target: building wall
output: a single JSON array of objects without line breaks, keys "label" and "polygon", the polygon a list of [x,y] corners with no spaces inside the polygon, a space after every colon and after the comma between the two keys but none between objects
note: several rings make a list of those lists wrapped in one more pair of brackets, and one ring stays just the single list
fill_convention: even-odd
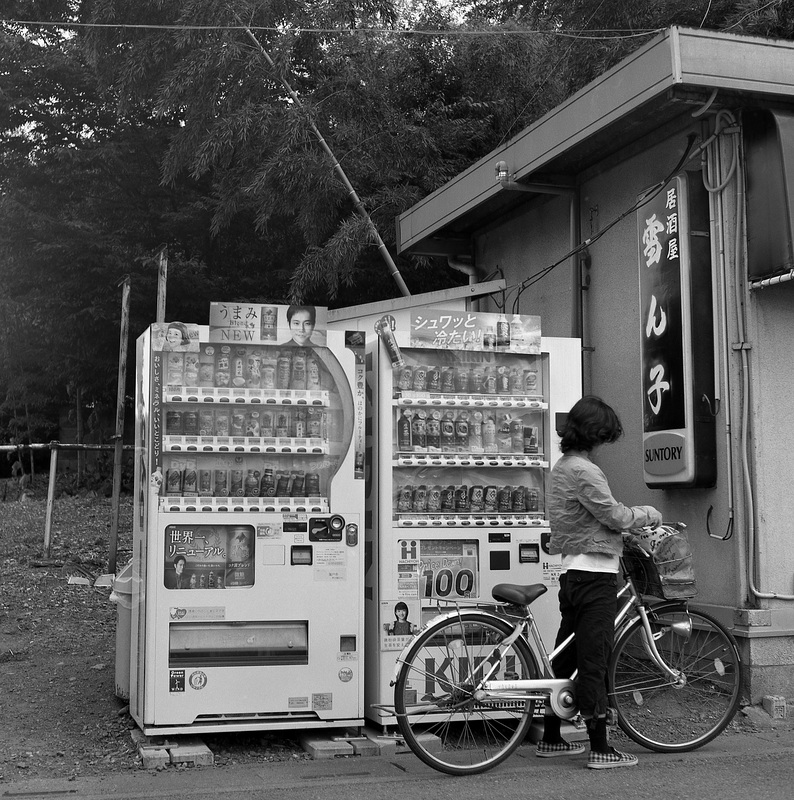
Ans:
[{"label": "building wall", "polygon": [[[752,530],[745,522],[746,505],[742,488],[742,354],[730,346],[740,338],[735,313],[728,307],[725,357],[729,378],[717,418],[718,477],[715,489],[650,490],[643,481],[637,219],[633,212],[589,246],[591,283],[583,298],[584,391],[601,396],[617,410],[626,433],[614,446],[603,448],[596,459],[608,475],[615,495],[625,504],[654,504],[671,520],[682,520],[688,525],[700,590],[697,604],[710,610],[737,632],[746,659],[754,663],[747,692],[756,703],[764,693],[794,695],[794,603],[783,599],[753,597],[748,586],[745,549]],[[789,487],[794,470],[794,411],[792,404],[794,328],[791,323],[794,283],[752,293],[747,303],[750,370],[750,459],[747,466],[754,486],[755,536],[759,545],[757,583],[779,593],[794,593],[794,522],[794,494]],[[563,256],[570,250],[568,200],[556,198],[527,203],[523,211],[481,233],[476,239],[476,264],[485,273],[500,268],[510,288]],[[580,222],[582,239],[595,236],[634,204],[639,192],[668,176],[684,152],[687,132],[700,133],[700,121],[694,121],[670,138],[581,175]],[[570,259],[520,296],[520,313],[541,315],[544,335],[567,336],[571,333],[572,285]],[[723,197],[725,240],[729,252],[734,241],[736,198],[734,185]],[[733,278],[729,270],[727,281],[729,307]],[[729,489],[731,466],[734,474],[732,495]],[[699,157],[686,167],[699,169]],[[717,249],[712,246],[713,261],[718,261]],[[746,612],[753,608],[766,609],[763,613]],[[744,280],[737,284],[744,294]]]}]

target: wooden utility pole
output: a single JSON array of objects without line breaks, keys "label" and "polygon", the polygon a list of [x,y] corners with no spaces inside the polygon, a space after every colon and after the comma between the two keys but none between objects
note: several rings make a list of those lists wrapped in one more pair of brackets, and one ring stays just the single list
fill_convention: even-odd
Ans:
[{"label": "wooden utility pole", "polygon": [[125,413],[125,402],[126,374],[129,331],[130,277],[125,276],[121,282],[122,287],[122,298],[117,395],[113,482],[112,499],[111,533],[109,544],[108,574],[115,574],[118,544],[119,512],[123,451],[123,440]]}]

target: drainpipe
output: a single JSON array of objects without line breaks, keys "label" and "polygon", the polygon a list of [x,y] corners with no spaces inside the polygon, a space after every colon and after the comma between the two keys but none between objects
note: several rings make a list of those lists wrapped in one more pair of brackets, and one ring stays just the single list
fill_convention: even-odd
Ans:
[{"label": "drainpipe", "polygon": [[[461,260],[448,255],[447,262],[449,267],[468,276],[468,284],[473,285],[479,283],[478,276],[478,272],[473,259],[467,260]],[[480,298],[474,300],[474,310],[479,311]]]},{"label": "drainpipe", "polygon": [[579,191],[575,190],[570,194],[569,207],[569,249],[573,254],[571,258],[572,301],[571,336],[582,340],[582,349],[584,348],[583,335],[583,290],[580,259],[578,249],[580,241],[579,204]]}]

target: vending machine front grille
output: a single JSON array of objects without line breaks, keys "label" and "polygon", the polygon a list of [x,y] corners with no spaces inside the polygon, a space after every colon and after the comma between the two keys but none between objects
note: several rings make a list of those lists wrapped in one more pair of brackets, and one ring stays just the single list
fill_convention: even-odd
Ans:
[{"label": "vending machine front grille", "polygon": [[308,665],[308,621],[266,621],[262,622],[225,622],[171,623],[169,635],[169,667],[185,667],[300,665]]}]

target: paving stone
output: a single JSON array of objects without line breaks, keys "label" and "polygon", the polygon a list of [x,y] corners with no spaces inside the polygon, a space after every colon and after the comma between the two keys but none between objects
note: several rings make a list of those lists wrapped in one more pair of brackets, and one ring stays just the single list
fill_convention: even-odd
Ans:
[{"label": "paving stone", "polygon": [[302,747],[314,760],[331,759],[338,757],[350,756],[354,755],[354,750],[350,743],[344,740],[334,741],[328,736],[323,737],[315,736],[305,736],[300,739],[300,743]]}]

